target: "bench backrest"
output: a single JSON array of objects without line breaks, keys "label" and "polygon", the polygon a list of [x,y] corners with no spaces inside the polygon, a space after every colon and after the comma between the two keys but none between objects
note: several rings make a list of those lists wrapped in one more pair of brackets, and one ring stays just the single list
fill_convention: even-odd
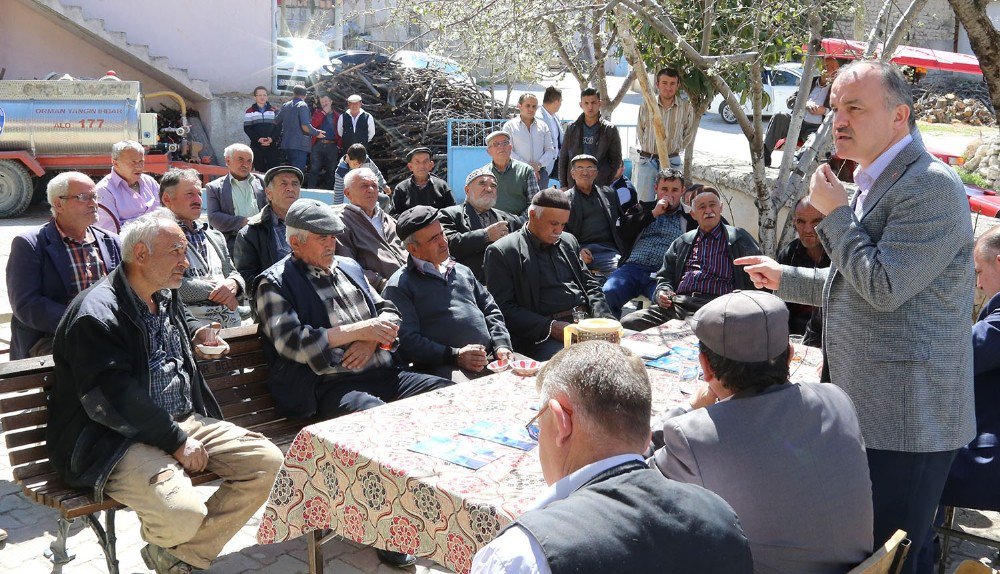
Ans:
[{"label": "bench backrest", "polygon": [[[49,391],[54,381],[52,356],[0,363],[0,421],[15,481],[21,484],[48,481],[56,476],[49,462],[45,441],[45,431],[48,420],[47,403]],[[230,344],[231,350],[227,357],[198,361],[199,368],[220,404],[224,416],[227,420],[250,430],[284,420],[274,411],[274,402],[266,388],[267,370],[256,325],[222,330],[221,336]]]}]

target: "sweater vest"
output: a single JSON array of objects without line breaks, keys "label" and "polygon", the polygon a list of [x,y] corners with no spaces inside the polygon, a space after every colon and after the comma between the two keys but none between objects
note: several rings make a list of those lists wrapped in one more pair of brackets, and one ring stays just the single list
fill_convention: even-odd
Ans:
[{"label": "sweater vest", "polygon": [[515,522],[531,534],[541,547],[553,574],[601,574],[611,572],[686,572],[738,574],[752,574],[753,568],[749,546],[734,511],[723,499],[703,488],[670,480],[637,460],[614,467],[598,475],[568,497],[540,509],[527,512]]},{"label": "sweater vest", "polygon": [[357,128],[355,129],[351,114],[345,112],[340,119],[343,123],[342,145],[345,153],[351,145],[359,143],[368,147],[369,142],[368,121],[369,114],[362,110],[357,119]]}]

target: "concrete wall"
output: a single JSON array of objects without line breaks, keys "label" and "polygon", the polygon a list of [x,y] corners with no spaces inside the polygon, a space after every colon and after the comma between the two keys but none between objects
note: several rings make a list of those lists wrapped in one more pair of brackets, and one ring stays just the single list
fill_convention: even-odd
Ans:
[{"label": "concrete wall", "polygon": [[140,70],[124,64],[119,60],[83,40],[34,11],[17,2],[3,2],[3,15],[0,19],[0,67],[6,67],[5,79],[39,79],[51,72],[69,73],[73,76],[99,78],[108,70],[115,69],[122,79],[141,81],[143,92],[161,91],[166,89],[162,84],[152,79]]},{"label": "concrete wall", "polygon": [[171,66],[187,69],[190,77],[208,81],[213,93],[248,92],[256,85],[271,85],[272,37],[274,6],[273,0],[171,0],[164,2],[125,0],[64,0],[64,3],[79,5],[87,18],[103,19],[108,30],[126,32],[129,43],[148,45],[152,54],[169,58]]}]

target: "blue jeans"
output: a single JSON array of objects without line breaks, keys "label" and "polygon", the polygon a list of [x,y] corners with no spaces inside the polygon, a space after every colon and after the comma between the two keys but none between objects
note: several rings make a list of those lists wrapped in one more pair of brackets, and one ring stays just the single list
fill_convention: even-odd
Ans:
[{"label": "blue jeans", "polygon": [[[662,167],[659,158],[648,158],[639,156],[633,163],[632,182],[637,191],[639,201],[651,201],[655,200],[655,177]],[[680,169],[682,166],[682,159],[678,156],[669,158],[669,167]]]},{"label": "blue jeans", "polygon": [[307,161],[310,152],[301,150],[289,149],[284,150],[287,159],[286,164],[296,167],[305,173]]},{"label": "blue jeans", "polygon": [[623,306],[633,298],[639,295],[644,295],[652,300],[653,295],[656,284],[656,279],[650,276],[658,269],[637,264],[625,263],[613,272],[608,278],[603,287],[603,292],[607,303],[616,317],[620,318]]}]

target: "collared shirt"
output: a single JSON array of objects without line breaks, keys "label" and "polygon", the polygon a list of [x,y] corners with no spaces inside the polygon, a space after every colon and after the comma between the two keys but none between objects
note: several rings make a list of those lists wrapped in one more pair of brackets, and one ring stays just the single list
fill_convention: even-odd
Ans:
[{"label": "collared shirt", "polygon": [[[541,546],[529,532],[516,524],[492,541],[475,555],[470,571],[475,574],[495,573],[516,574],[549,574],[551,570]],[[643,462],[642,458],[634,453],[614,456],[586,465],[558,481],[546,489],[529,510],[541,509],[557,501],[565,499],[596,476],[610,469],[632,461]]]},{"label": "collared shirt", "polygon": [[92,230],[88,226],[83,243],[66,235],[56,223],[56,229],[60,234],[70,259],[73,278],[73,283],[69,297],[74,297],[104,276],[108,273],[106,264],[103,260],[96,238]]},{"label": "collared shirt", "polygon": [[[829,84],[824,86],[817,82],[809,93],[808,103],[825,107],[825,103],[831,87]],[[813,124],[821,124],[823,121],[823,115],[815,114],[805,111],[802,121]]]},{"label": "collared shirt", "polygon": [[495,212],[492,208],[482,212],[480,212],[473,207],[473,212],[479,217],[480,223],[483,228],[487,227],[499,221],[499,219]]},{"label": "collared shirt", "polygon": [[501,129],[510,136],[513,149],[512,158],[529,164],[533,162],[539,164],[544,168],[548,168],[557,157],[552,136],[546,123],[536,118],[530,125],[526,125],[519,116],[507,121]]},{"label": "collared shirt", "polygon": [[160,206],[159,197],[159,185],[150,175],[141,174],[137,189],[132,188],[114,169],[108,175],[101,179],[95,187],[102,209],[99,210],[97,226],[111,231],[117,231],[128,222],[156,209]]},{"label": "collared shirt", "polygon": [[258,205],[256,195],[252,185],[252,175],[241,181],[230,174],[229,178],[231,183],[233,206],[234,204],[234,215],[245,217],[249,217],[258,213],[262,207]]},{"label": "collared shirt", "polygon": [[854,176],[854,180],[858,187],[858,193],[854,209],[856,215],[859,219],[864,211],[864,200],[878,178],[896,156],[908,145],[912,142],[912,135],[908,134],[906,136],[883,152],[878,158],[865,168],[857,167]]},{"label": "collared shirt", "polygon": [[538,111],[549,130],[550,135],[552,138],[557,157],[562,147],[563,141],[563,132],[561,118],[556,114],[551,114],[543,107],[539,107]]},{"label": "collared shirt", "polygon": [[412,258],[418,270],[424,274],[439,277],[447,281],[455,266],[455,260],[450,257],[439,265],[435,265],[430,262],[414,257]]},{"label": "collared shirt", "polygon": [[[675,154],[684,149],[697,127],[694,116],[694,110],[689,100],[685,99],[678,93],[674,99],[674,103],[668,108],[664,108],[657,97],[657,108],[660,112],[665,131],[668,153]],[[647,153],[657,153],[655,130],[652,119],[647,111],[647,107],[644,103],[640,108],[636,127],[637,139],[640,148]]]},{"label": "collared shirt", "polygon": [[[392,357],[390,352],[378,348],[368,362],[360,369],[351,370],[340,365],[348,345],[332,348],[328,345],[327,329],[305,325],[300,322],[296,311],[269,280],[264,279],[259,283],[256,293],[256,307],[262,329],[273,342],[278,353],[291,360],[308,365],[316,374],[334,374],[355,373],[375,368],[392,366]],[[308,280],[325,306],[330,324],[334,327],[352,324],[373,318],[363,293],[335,263],[330,269],[317,268],[298,261],[295,264],[305,266]],[[373,293],[377,302],[381,300],[377,294]]]},{"label": "collared shirt", "polygon": [[656,218],[640,232],[627,262],[634,264],[658,269],[662,264],[664,254],[670,244],[685,232],[686,223],[683,208],[679,205],[675,210],[663,214]]},{"label": "collared shirt", "polygon": [[[348,111],[341,115],[338,124],[338,135],[343,136],[344,126],[343,122],[349,119],[356,134],[357,130],[357,123],[362,114],[365,110],[361,109],[356,117],[354,116]],[[375,123],[372,114],[368,113],[368,140],[371,141],[375,134]]]},{"label": "collared shirt", "polygon": [[193,410],[191,395],[191,377],[184,367],[184,363],[181,334],[170,320],[171,293],[166,290],[153,293],[152,298],[158,308],[156,314],[150,312],[146,304],[134,291],[130,290],[135,300],[147,332],[150,381],[149,393],[154,403],[168,412],[172,416],[186,414]]},{"label": "collared shirt", "polygon": [[[188,242],[202,258],[208,259],[208,249],[206,235],[204,231],[208,224],[200,224],[197,222],[191,222],[190,227],[188,223],[184,222],[180,222],[179,224],[183,231]],[[190,266],[185,272],[185,276],[191,270]]]},{"label": "collared shirt", "polygon": [[272,227],[276,243],[277,259],[280,260],[291,252],[291,250],[286,237],[286,227],[283,219],[280,219],[272,209],[271,211]]},{"label": "collared shirt", "polygon": [[699,228],[684,268],[684,273],[677,289],[677,294],[702,293],[720,295],[733,292],[733,264],[728,255],[727,237],[721,222],[710,232],[706,233]]},{"label": "collared shirt", "polygon": [[376,203],[374,211],[372,216],[368,218],[372,225],[379,235],[385,238],[385,234],[383,224],[383,212],[379,205]]},{"label": "collared shirt", "polygon": [[532,255],[539,259],[539,301],[540,309],[532,310],[544,315],[549,315],[588,305],[588,300],[585,293],[577,282],[570,263],[565,259],[559,246],[559,242],[550,245],[542,242],[525,228],[525,232]]}]

